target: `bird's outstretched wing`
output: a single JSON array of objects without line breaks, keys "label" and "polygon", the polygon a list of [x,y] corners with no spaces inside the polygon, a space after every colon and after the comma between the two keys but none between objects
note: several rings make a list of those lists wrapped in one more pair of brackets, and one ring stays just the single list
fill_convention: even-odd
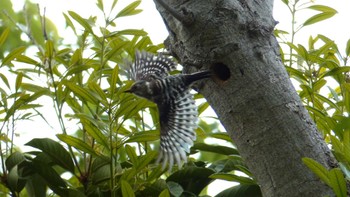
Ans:
[{"label": "bird's outstretched wing", "polygon": [[169,75],[169,72],[173,71],[176,67],[176,63],[169,58],[161,54],[156,56],[150,53],[143,51],[141,52],[137,51],[136,53],[135,60],[131,68],[131,76],[135,81],[142,80],[148,81],[153,79],[154,77],[159,78],[163,78]]},{"label": "bird's outstretched wing", "polygon": [[179,96],[174,101],[170,101],[167,103],[158,104],[158,107],[160,114],[161,140],[160,138],[160,153],[156,163],[159,163],[162,159],[163,165],[163,170],[169,162],[169,171],[175,162],[176,162],[180,169],[182,165],[182,161],[187,162],[186,152],[189,154],[190,148],[193,144],[193,142],[196,138],[196,134],[194,130],[197,128],[198,114],[196,105],[192,95],[188,89]]}]

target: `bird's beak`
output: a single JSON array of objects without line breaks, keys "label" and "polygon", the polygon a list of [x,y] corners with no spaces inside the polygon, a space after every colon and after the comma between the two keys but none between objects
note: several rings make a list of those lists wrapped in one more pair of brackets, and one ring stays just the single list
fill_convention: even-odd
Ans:
[{"label": "bird's beak", "polygon": [[132,93],[131,89],[127,90],[126,90],[122,93]]}]

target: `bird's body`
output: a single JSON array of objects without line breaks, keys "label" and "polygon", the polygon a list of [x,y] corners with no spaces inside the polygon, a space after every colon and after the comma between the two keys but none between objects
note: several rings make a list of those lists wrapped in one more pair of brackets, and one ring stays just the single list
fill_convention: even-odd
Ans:
[{"label": "bird's body", "polygon": [[163,55],[155,56],[149,53],[137,51],[135,61],[132,66],[132,78],[136,81],[127,92],[133,93],[138,96],[145,98],[157,104],[159,113],[161,133],[160,152],[158,159],[158,162],[163,159],[163,169],[169,162],[169,169],[171,169],[175,161],[181,168],[181,161],[187,161],[186,151],[188,153],[191,146],[196,138],[195,130],[197,126],[198,115],[197,108],[193,99],[193,96],[190,92],[190,87],[193,82],[210,77],[211,73],[207,71],[198,72],[193,74],[187,74],[169,75],[169,72],[175,69],[176,64],[171,60]]}]

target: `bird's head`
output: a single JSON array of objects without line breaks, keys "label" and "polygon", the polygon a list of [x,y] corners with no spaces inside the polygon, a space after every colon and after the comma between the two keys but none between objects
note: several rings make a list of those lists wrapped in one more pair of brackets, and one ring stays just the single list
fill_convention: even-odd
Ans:
[{"label": "bird's head", "polygon": [[131,87],[129,90],[123,91],[126,93],[132,93],[136,95],[141,97],[148,98],[150,93],[150,91],[149,82],[142,80],[135,82]]}]

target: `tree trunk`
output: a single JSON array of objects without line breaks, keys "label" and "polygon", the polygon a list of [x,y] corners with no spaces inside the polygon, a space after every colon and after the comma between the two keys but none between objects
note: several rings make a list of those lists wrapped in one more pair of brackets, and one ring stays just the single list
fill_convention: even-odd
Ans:
[{"label": "tree trunk", "polygon": [[330,196],[334,195],[329,187],[320,181],[302,162],[302,157],[311,157],[328,168],[333,168],[335,162],[331,153],[322,139],[308,113],[303,106],[298,95],[292,85],[281,61],[278,44],[273,34],[275,22],[272,16],[273,0],[204,0],[156,0],[156,5],[169,31],[169,36],[166,43],[167,47],[172,53],[184,66],[187,71],[204,70],[211,67],[221,80],[208,81],[200,90],[217,114],[220,120],[238,148],[242,157],[260,185],[263,195],[268,197],[275,196]]}]

